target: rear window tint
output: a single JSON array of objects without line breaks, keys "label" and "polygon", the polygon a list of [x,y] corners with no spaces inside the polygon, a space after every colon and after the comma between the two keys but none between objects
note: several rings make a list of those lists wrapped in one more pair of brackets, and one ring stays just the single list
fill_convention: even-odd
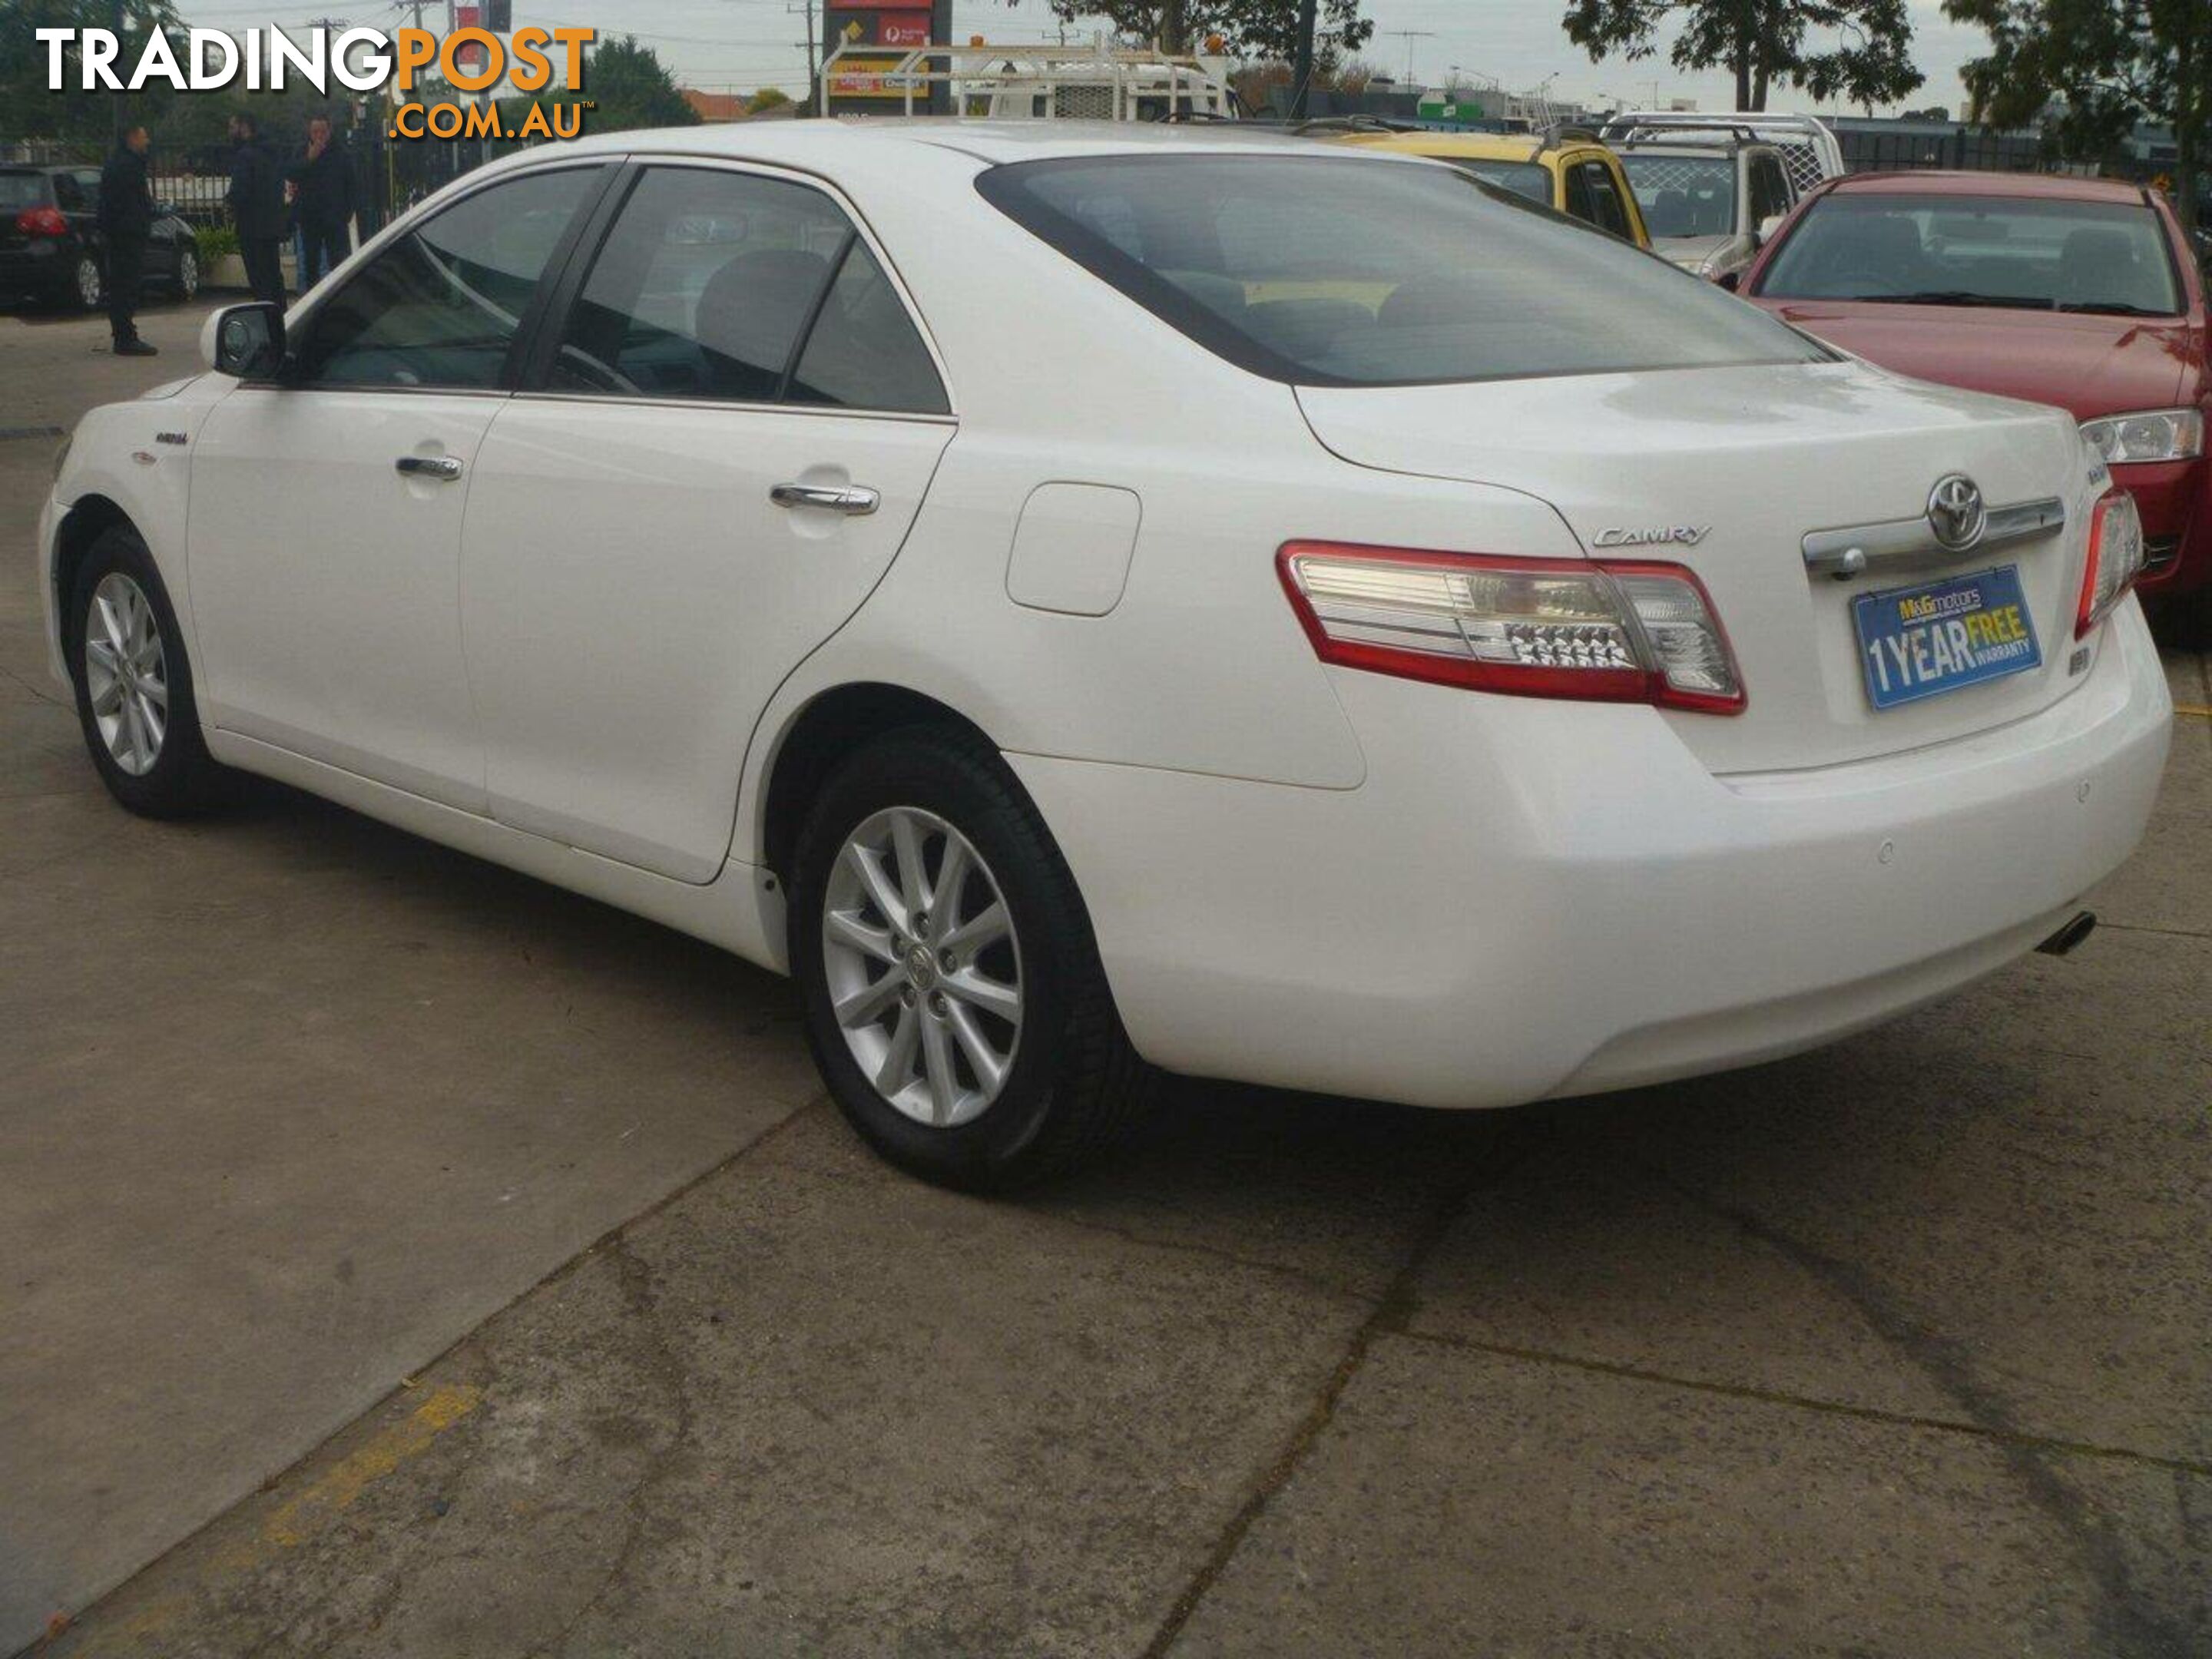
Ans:
[{"label": "rear window tint", "polygon": [[0,210],[12,211],[47,204],[49,200],[45,175],[30,172],[0,172]]},{"label": "rear window tint", "polygon": [[1449,167],[1352,157],[1178,155],[1079,158],[1006,165],[980,175],[978,191],[1018,222],[1209,349],[1254,373],[1291,383],[1345,386],[1418,384],[1827,359],[1825,350],[1731,296],[1627,245]]}]

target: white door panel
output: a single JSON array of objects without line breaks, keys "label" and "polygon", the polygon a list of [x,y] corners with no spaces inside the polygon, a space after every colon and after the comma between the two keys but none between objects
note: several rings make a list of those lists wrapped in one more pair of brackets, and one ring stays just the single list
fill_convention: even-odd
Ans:
[{"label": "white door panel", "polygon": [[[855,611],[895,556],[952,429],[949,422],[703,405],[662,406],[596,399],[519,398],[499,413],[473,471],[462,576],[462,617],[469,676],[484,737],[490,811],[503,822],[674,878],[704,883],[720,872],[730,843],[739,767],[758,714],[790,669]],[[864,515],[772,504],[770,489],[784,483],[874,489],[880,505]]]},{"label": "white door panel", "polygon": [[[501,398],[463,393],[241,388],[214,408],[195,445],[188,566],[210,713],[214,723],[465,810],[483,811],[483,759],[460,647],[458,585],[462,526],[471,465]],[[458,477],[398,470],[405,456],[459,463]]]}]

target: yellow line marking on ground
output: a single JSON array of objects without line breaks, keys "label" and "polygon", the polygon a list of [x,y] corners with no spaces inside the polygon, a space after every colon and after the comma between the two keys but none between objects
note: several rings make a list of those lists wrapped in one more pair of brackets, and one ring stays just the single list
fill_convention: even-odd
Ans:
[{"label": "yellow line marking on ground", "polygon": [[281,1506],[263,1526],[260,1540],[280,1549],[297,1547],[356,1499],[370,1485],[392,1474],[403,1462],[428,1449],[437,1435],[473,1411],[481,1400],[481,1390],[469,1386],[443,1386],[434,1390],[405,1421],[381,1432],[312,1482],[303,1492]]},{"label": "yellow line marking on ground", "polygon": [[[301,1492],[278,1506],[250,1538],[222,1551],[198,1576],[203,1590],[213,1581],[263,1566],[278,1552],[298,1547],[319,1533],[369,1488],[429,1448],[440,1434],[469,1415],[480,1405],[483,1391],[471,1385],[441,1385],[402,1421],[375,1434],[362,1446],[309,1481]],[[192,1608],[198,1597],[189,1595],[166,1597],[127,1619],[115,1635],[132,1646],[164,1631]]]},{"label": "yellow line marking on ground", "polygon": [[2212,718],[2212,707],[2203,707],[2190,705],[2177,704],[2174,710],[2177,714],[2203,718]]}]

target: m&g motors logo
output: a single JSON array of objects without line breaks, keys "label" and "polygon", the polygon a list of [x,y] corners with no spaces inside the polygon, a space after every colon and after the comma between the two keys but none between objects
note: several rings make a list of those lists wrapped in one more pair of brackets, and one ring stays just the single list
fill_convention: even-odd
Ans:
[{"label": "m&g motors logo", "polygon": [[[527,26],[507,39],[483,27],[460,27],[441,37],[427,29],[313,27],[297,32],[257,26],[237,36],[209,27],[149,31],[132,65],[122,65],[123,43],[110,28],[39,27],[34,36],[46,49],[49,89],[134,93],[157,82],[180,91],[279,90],[299,82],[327,96],[334,85],[356,93],[389,93],[400,99],[415,90],[417,76],[433,70],[454,91],[483,93],[504,82],[515,92],[530,96],[554,89],[582,92],[586,48],[597,38],[594,27]],[[532,105],[526,117],[509,121],[493,105],[399,103],[393,112],[392,136],[408,137],[574,137],[580,132],[583,104]]]}]

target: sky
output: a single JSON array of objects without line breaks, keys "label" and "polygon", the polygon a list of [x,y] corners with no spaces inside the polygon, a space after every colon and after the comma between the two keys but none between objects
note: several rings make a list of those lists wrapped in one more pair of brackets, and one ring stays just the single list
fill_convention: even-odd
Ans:
[{"label": "sky", "polygon": [[[1619,100],[1639,106],[1685,96],[1708,110],[1732,106],[1733,81],[1724,74],[1678,75],[1661,54],[1638,64],[1616,58],[1595,64],[1567,40],[1560,23],[1566,0],[1364,0],[1377,33],[1362,55],[1401,80],[1410,77],[1425,85],[1444,84],[1455,67],[1468,77],[1492,77],[1510,90],[1530,89],[1553,76],[1552,96],[1602,106]],[[683,83],[706,90],[753,90],[771,83],[797,93],[806,83],[803,0],[514,0],[516,25],[588,25],[609,34],[633,33],[653,47]],[[177,9],[188,23],[230,30],[334,17],[360,26],[388,27],[412,20],[390,0],[180,0]],[[1907,0],[1914,24],[1913,57],[1928,81],[1905,104],[1917,107],[1939,103],[1958,113],[1966,100],[1957,74],[1960,64],[1986,50],[1986,36],[1945,20],[1938,0]],[[1060,39],[1060,29],[1045,1],[954,0],[955,40],[981,34],[994,43]],[[1808,107],[1802,99],[1785,91],[1769,100],[1776,109]]]}]

